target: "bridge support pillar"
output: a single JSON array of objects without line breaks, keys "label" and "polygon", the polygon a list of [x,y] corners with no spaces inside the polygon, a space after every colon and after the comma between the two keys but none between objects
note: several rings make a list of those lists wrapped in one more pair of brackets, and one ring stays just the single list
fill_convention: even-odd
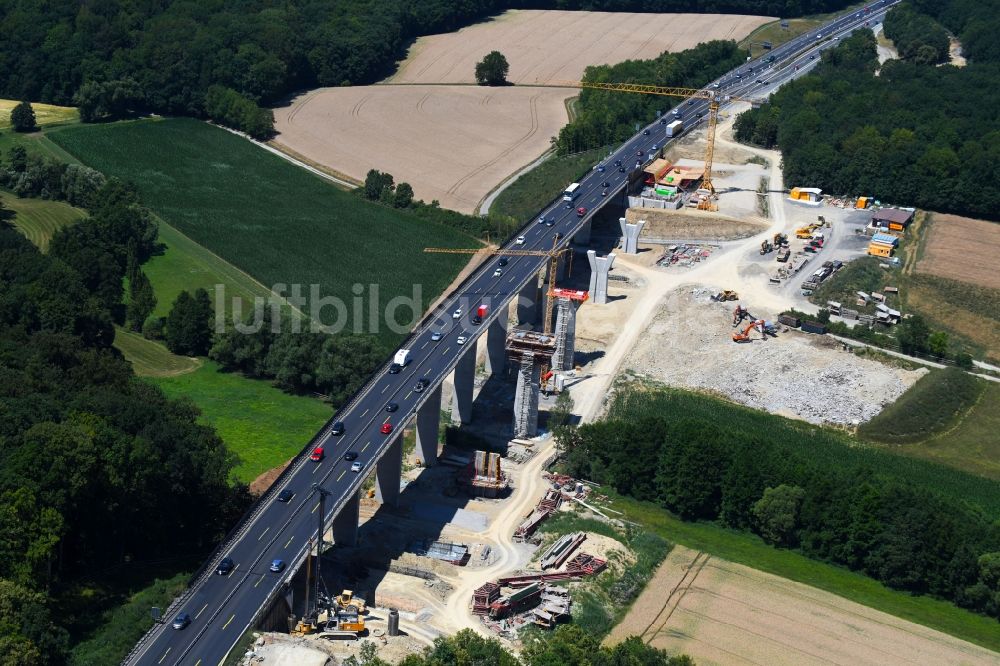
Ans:
[{"label": "bridge support pillar", "polygon": [[475,371],[476,354],[474,348],[465,351],[459,359],[455,368],[453,378],[453,395],[451,421],[456,424],[463,424],[471,422],[472,405]]},{"label": "bridge support pillar", "polygon": [[401,426],[394,440],[376,464],[376,491],[375,498],[379,503],[393,507],[398,506],[402,468],[403,446],[402,429]]},{"label": "bridge support pillar", "polygon": [[619,222],[623,237],[623,249],[626,254],[637,254],[638,250],[638,239],[642,229],[646,223],[645,221],[639,221],[635,223],[628,223],[625,217],[621,217]]},{"label": "bridge support pillar", "polygon": [[513,430],[515,438],[529,438],[537,436],[538,410],[540,387],[540,367],[532,354],[523,354],[520,360],[514,402]]},{"label": "bridge support pillar", "polygon": [[604,257],[598,257],[595,251],[589,250],[587,254],[591,270],[590,282],[589,287],[590,297],[593,303],[598,304],[607,304],[608,277],[609,272],[613,265],[615,257],[615,253],[610,253]]},{"label": "bridge support pillar", "polygon": [[570,370],[574,368],[575,343],[575,323],[576,315],[580,302],[567,298],[559,298],[556,302],[556,322],[555,326],[556,346],[552,359],[552,370]]},{"label": "bridge support pillar", "polygon": [[580,245],[589,245],[591,238],[592,224],[593,218],[587,220],[587,221],[576,234],[573,239],[573,243]]},{"label": "bridge support pillar", "polygon": [[345,546],[353,546],[357,544],[358,526],[360,515],[360,490],[345,503],[339,514],[335,516],[332,522],[332,536],[335,544]]},{"label": "bridge support pillar", "polygon": [[506,355],[505,347],[509,318],[509,308],[505,306],[499,311],[497,318],[489,326],[486,337],[486,372],[492,375],[498,373],[503,369]]},{"label": "bridge support pillar", "polygon": [[533,326],[537,318],[538,292],[538,282],[537,275],[534,275],[519,293],[517,300],[517,320],[520,327],[524,328]]},{"label": "bridge support pillar", "polygon": [[423,466],[427,467],[435,465],[437,461],[441,405],[441,386],[440,385],[430,393],[422,406],[418,409],[416,417],[416,448],[417,454]]}]

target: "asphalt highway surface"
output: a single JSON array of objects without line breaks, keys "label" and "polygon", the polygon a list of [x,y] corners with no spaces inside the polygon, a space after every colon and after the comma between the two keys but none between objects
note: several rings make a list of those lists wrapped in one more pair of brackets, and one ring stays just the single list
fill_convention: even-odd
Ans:
[{"label": "asphalt highway surface", "polygon": [[[328,522],[359,489],[364,479],[424,400],[453,369],[462,353],[474,353],[476,340],[496,315],[544,267],[545,257],[510,256],[499,277],[494,275],[499,263],[496,257],[480,266],[402,346],[412,350],[412,360],[399,374],[387,374],[388,363],[373,376],[363,390],[329,422],[313,441],[324,447],[325,457],[316,463],[308,459],[312,445],[294,460],[289,471],[260,499],[251,514],[212,559],[205,570],[164,619],[147,634],[124,663],[204,666],[220,664],[258,615],[303,561],[316,530],[319,500],[310,488],[316,482],[331,493],[326,503]],[[672,108],[625,143],[580,181],[577,197],[569,204],[557,199],[522,228],[523,244],[511,240],[506,248],[551,250],[556,233],[561,234],[559,246],[569,243],[574,233],[627,184],[630,173],[648,164],[650,152],[666,143],[664,124],[674,118]],[[877,24],[892,1],[850,13],[776,48],[705,87],[741,97],[763,97],[778,84],[804,72],[819,60],[818,53],[855,28]],[[708,114],[707,99],[684,100],[676,107],[687,126]],[[480,325],[474,325],[469,317],[481,303],[490,306],[489,314]],[[234,560],[236,568],[225,576],[214,573],[223,556]],[[170,628],[176,614],[188,613],[191,624],[180,630]],[[354,473],[343,454],[354,451],[364,470]],[[330,431],[334,420],[345,423],[345,433],[335,437]],[[296,493],[287,504],[274,500],[286,488]],[[269,567],[274,559],[283,560],[284,570],[273,573]],[[414,386],[423,377],[430,385],[421,393]],[[398,411],[389,414],[385,409],[388,402],[398,403]],[[382,434],[383,423],[393,424],[392,433]],[[456,343],[459,334],[470,338],[463,346]],[[451,314],[460,307],[463,315],[456,320]],[[434,331],[443,334],[439,341],[431,340]],[[621,160],[624,173],[614,164]],[[763,60],[774,55],[773,64]]]}]

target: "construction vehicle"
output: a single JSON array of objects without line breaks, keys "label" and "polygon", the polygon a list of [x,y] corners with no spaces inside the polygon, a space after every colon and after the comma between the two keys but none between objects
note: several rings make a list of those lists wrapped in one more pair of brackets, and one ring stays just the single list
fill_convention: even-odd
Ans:
[{"label": "construction vehicle", "polygon": [[775,259],[779,262],[788,262],[790,255],[790,250],[787,248],[783,248],[779,250],[779,251]]},{"label": "construction vehicle", "polygon": [[736,301],[739,297],[737,291],[728,290],[724,290],[716,294],[712,295],[712,300],[719,302]]},{"label": "construction vehicle", "polygon": [[788,246],[788,238],[786,234],[780,233],[775,233],[773,239],[773,245],[776,249]]},{"label": "construction vehicle", "polygon": [[699,210],[717,210],[717,206],[713,203],[716,198],[716,191],[714,187],[712,170],[714,151],[715,134],[718,118],[720,104],[735,101],[749,102],[756,107],[762,104],[760,100],[729,95],[714,89],[697,89],[628,83],[589,82],[571,81],[554,81],[542,82],[537,81],[524,85],[555,87],[569,87],[666,96],[709,100],[709,107],[705,157],[705,168],[701,188],[707,191],[707,196],[702,197],[697,206]]},{"label": "construction vehicle", "polygon": [[747,308],[743,307],[739,304],[737,304],[733,312],[733,326],[736,327],[745,319],[749,319],[753,320],[755,319],[749,312]]},{"label": "construction vehicle", "polygon": [[770,241],[764,239],[761,244],[760,254],[765,255],[771,252],[774,248]]},{"label": "construction vehicle", "polygon": [[362,599],[357,598],[353,596],[353,591],[345,589],[340,595],[334,597],[334,601],[337,607],[341,610],[347,610],[351,608],[355,609],[357,613],[362,614],[367,613],[366,602]]},{"label": "construction vehicle", "polygon": [[761,334],[761,338],[766,340],[765,329],[765,324],[764,320],[759,319],[751,321],[742,331],[734,331],[732,334],[732,340],[735,342],[748,342],[751,340],[750,335],[754,330],[758,330]]}]

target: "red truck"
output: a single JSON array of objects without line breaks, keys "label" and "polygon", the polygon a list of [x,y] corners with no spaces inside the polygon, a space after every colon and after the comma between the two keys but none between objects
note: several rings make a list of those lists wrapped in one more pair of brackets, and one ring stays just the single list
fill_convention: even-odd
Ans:
[{"label": "red truck", "polygon": [[476,313],[478,317],[483,318],[487,316],[489,309],[489,305],[482,304],[478,306]]}]

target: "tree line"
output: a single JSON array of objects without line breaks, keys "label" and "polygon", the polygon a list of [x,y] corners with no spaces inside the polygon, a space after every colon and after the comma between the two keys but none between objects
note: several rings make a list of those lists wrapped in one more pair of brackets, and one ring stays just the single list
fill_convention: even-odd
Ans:
[{"label": "tree line", "polygon": [[[197,562],[248,506],[247,489],[231,485],[229,478],[236,461],[212,428],[197,423],[198,412],[190,402],[168,400],[158,388],[137,379],[119,352],[112,348],[115,322],[125,318],[123,283],[131,260],[135,271],[154,250],[156,226],[129,186],[66,168],[46,186],[81,198],[90,218],[56,232],[45,255],[5,222],[0,228],[0,410],[0,606],[0,641],[4,664],[65,664],[70,644],[101,619],[101,611],[127,592],[126,579],[140,584],[155,574],[157,562]],[[71,611],[81,586],[100,590],[85,614]]]},{"label": "tree line", "polygon": [[888,60],[877,73],[876,43],[871,31],[860,31],[823,54],[822,61],[812,73],[782,87],[762,106],[739,115],[734,126],[737,140],[782,150],[784,181],[790,185],[809,185],[842,195],[866,195],[894,203],[1000,221],[1000,137],[994,111],[1000,103],[1000,63],[974,62],[963,68],[934,66],[907,61]]},{"label": "tree line", "polygon": [[[570,154],[624,141],[636,132],[636,123],[650,123],[661,112],[676,104],[678,100],[661,96],[590,89],[581,90],[576,118],[561,129],[556,140],[556,146],[559,154]],[[630,83],[697,88],[741,64],[747,56],[733,41],[716,41],[703,43],[678,53],[665,52],[651,60],[630,60],[614,65],[587,66],[583,79],[585,82],[606,83]]]},{"label": "tree line", "polygon": [[559,437],[568,474],[613,486],[620,493],[658,504],[687,520],[711,520],[733,529],[753,531],[775,546],[795,549],[807,556],[849,567],[896,589],[938,597],[992,617],[1000,617],[1000,484],[940,466],[858,446],[843,435],[682,391],[624,387],[614,399],[607,420],[564,430]]},{"label": "tree line", "polygon": [[919,64],[936,64],[948,61],[950,42],[947,32],[943,26],[931,17],[916,11],[907,4],[901,4],[888,12],[882,22],[885,36],[892,40],[900,56]]},{"label": "tree line", "polygon": [[[111,0],[99,4],[8,0],[0,3],[0,23],[5,37],[0,44],[0,96],[78,106],[85,122],[110,120],[149,112],[211,118],[262,139],[273,133],[273,114],[267,109],[295,91],[313,87],[370,84],[390,74],[416,36],[452,31],[482,18],[512,8],[663,12],[663,4],[652,0],[470,0],[354,0],[332,4],[307,0],[212,0],[196,3],[139,3]],[[831,11],[847,6],[848,0],[720,0],[707,7],[699,0],[680,0],[668,8],[673,11],[714,11],[782,16]]]},{"label": "tree line", "polygon": [[1000,44],[995,37],[1000,31],[1000,0],[909,0],[907,4],[917,12],[934,18],[956,35],[961,45],[963,55],[971,61],[984,63],[989,62],[1000,63]]}]

